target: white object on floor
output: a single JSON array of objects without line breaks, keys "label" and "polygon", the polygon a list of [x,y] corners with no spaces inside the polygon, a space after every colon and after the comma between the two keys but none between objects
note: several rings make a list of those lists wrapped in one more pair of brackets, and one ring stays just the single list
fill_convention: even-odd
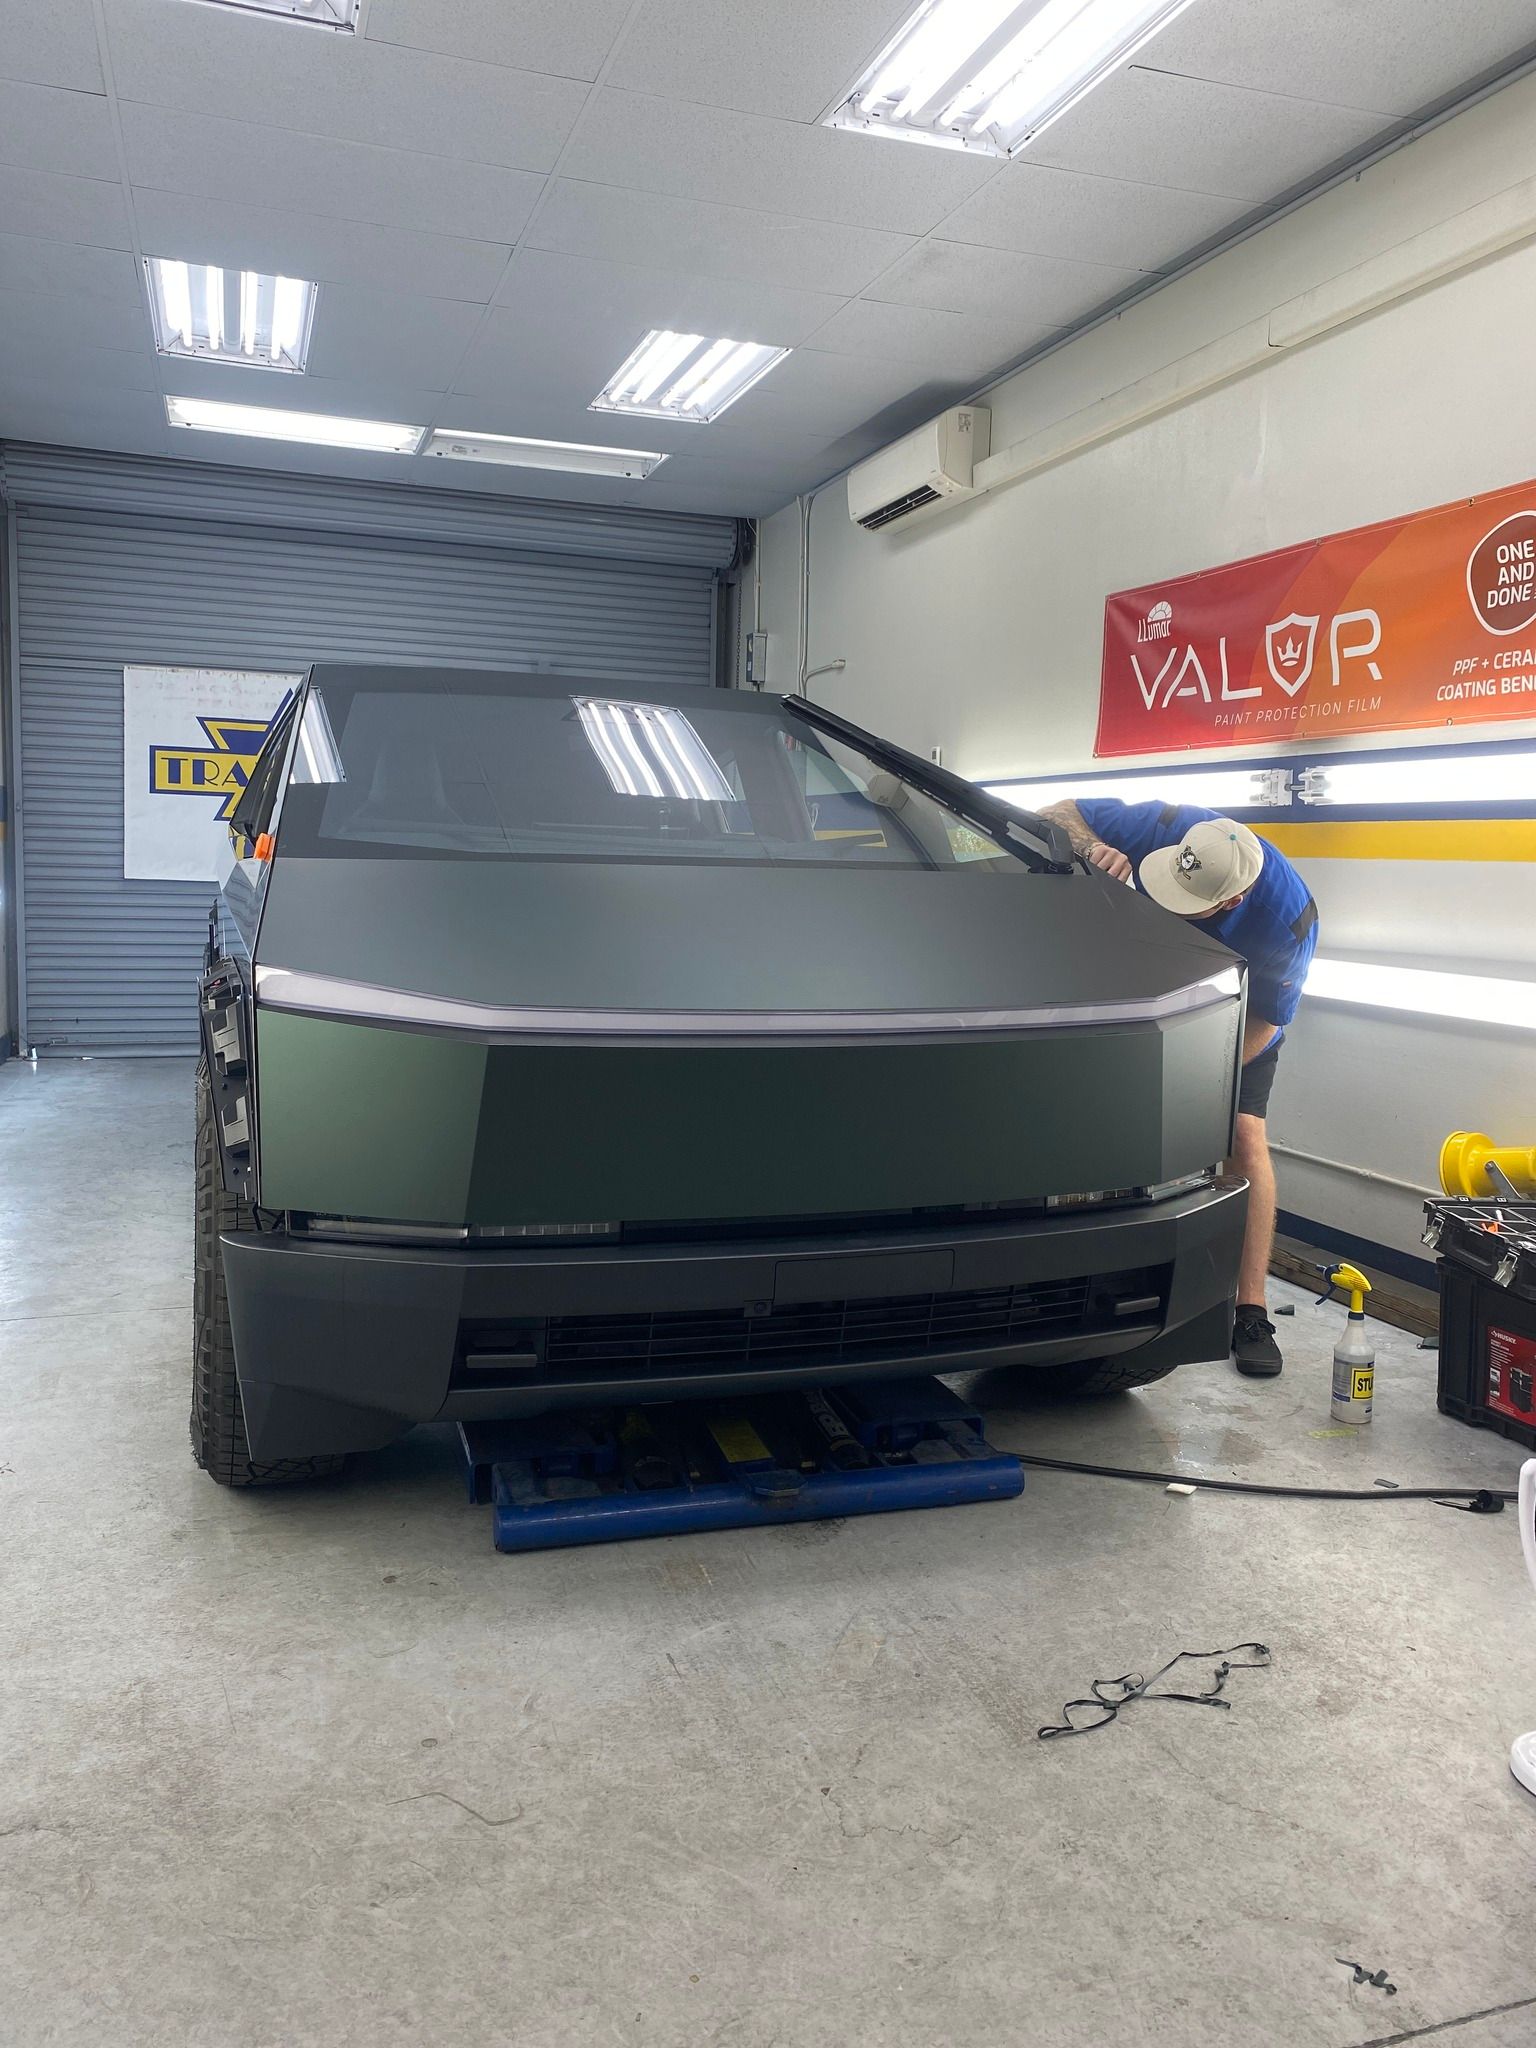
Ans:
[{"label": "white object on floor", "polygon": [[[1525,1562],[1534,1587],[1536,1587],[1536,1457],[1523,1464],[1520,1474],[1517,1503]],[[1510,1768],[1517,1781],[1536,1795],[1536,1729],[1517,1738],[1511,1749]]]}]

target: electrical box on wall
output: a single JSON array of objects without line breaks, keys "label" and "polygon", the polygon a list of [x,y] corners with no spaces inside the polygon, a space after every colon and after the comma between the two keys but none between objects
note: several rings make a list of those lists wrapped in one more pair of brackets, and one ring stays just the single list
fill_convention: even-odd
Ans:
[{"label": "electrical box on wall", "polygon": [[769,635],[762,631],[751,631],[746,634],[745,679],[748,684],[758,689],[767,685]]}]

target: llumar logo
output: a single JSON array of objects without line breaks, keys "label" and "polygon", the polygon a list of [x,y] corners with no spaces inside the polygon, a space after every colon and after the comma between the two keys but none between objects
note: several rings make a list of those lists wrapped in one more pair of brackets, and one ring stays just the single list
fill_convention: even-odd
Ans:
[{"label": "llumar logo", "polygon": [[208,748],[157,746],[150,748],[149,787],[153,795],[179,795],[220,799],[216,817],[222,822],[231,818],[273,724],[288,700],[268,720],[199,717],[198,722],[210,743]]}]

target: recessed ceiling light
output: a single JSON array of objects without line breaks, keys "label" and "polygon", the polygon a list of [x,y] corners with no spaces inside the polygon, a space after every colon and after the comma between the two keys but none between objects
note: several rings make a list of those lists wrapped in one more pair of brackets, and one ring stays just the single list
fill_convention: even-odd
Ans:
[{"label": "recessed ceiling light", "polygon": [[355,28],[360,10],[360,0],[199,0],[199,4],[210,4],[304,21],[332,29],[350,32]]},{"label": "recessed ceiling light", "polygon": [[1190,4],[1188,0],[1009,0],[923,0],[826,120],[826,125],[1002,156],[1013,153],[1092,89]]},{"label": "recessed ceiling light", "polygon": [[176,427],[380,453],[413,454],[418,447],[426,429],[411,425],[168,395],[165,404],[170,425]]},{"label": "recessed ceiling light", "polygon": [[145,262],[158,352],[294,373],[304,371],[318,288],[313,282],[151,256]]},{"label": "recessed ceiling light", "polygon": [[438,428],[421,451],[425,456],[526,468],[639,479],[647,478],[666,458],[665,453]]},{"label": "recessed ceiling light", "polygon": [[704,424],[717,417],[790,352],[786,347],[661,330],[650,331],[588,408]]}]

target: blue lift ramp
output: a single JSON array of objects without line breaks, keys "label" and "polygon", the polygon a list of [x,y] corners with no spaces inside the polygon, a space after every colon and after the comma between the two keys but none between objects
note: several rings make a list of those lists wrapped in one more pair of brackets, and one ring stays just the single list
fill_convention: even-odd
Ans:
[{"label": "blue lift ramp", "polygon": [[831,1389],[567,1414],[510,1423],[464,1423],[459,1428],[460,1455],[469,1499],[491,1507],[495,1548],[507,1552],[1009,1499],[1022,1493],[1025,1474],[1018,1458],[995,1450],[982,1436],[982,1417],[937,1379],[869,1382]]}]

